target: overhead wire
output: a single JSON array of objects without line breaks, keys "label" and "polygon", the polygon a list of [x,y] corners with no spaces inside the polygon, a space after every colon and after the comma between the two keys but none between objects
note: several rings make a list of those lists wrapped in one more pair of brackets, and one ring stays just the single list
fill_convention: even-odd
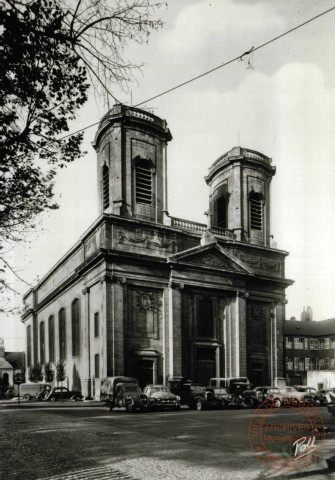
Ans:
[{"label": "overhead wire", "polygon": [[[238,56],[211,69],[199,75],[192,78],[158,94],[137,104],[128,108],[136,108],[148,102],[158,98],[171,92],[184,86],[205,76],[231,64],[236,61],[240,61],[244,56],[254,52],[272,43],[285,36],[315,20],[335,10],[335,6],[319,14],[300,24],[260,45],[253,47],[249,50]],[[100,120],[96,122],[74,132],[70,134],[64,136],[60,138],[61,140],[71,136],[79,133],[99,124]]]}]

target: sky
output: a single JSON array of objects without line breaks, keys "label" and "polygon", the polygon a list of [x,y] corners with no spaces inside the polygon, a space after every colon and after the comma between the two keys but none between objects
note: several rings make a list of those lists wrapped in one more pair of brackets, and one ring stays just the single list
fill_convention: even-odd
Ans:
[{"label": "sky", "polygon": [[[210,166],[219,156],[237,145],[258,151],[270,157],[278,170],[271,184],[271,232],[278,248],[289,252],[286,263],[286,277],[296,281],[287,291],[286,317],[299,317],[304,306],[311,305],[315,320],[335,317],[335,258],[333,246],[335,237],[335,139],[334,78],[335,10],[247,56],[168,94],[148,102],[149,98],[235,58],[334,6],[334,0],[267,1],[249,0],[171,0],[156,12],[165,23],[163,28],[150,36],[148,45],[129,45],[124,55],[143,66],[129,92],[125,93],[115,87],[115,96],[124,103],[134,105],[145,102],[142,106],[167,121],[173,137],[168,148],[169,213],[173,216],[206,223],[205,211],[208,207],[208,188],[204,180]],[[56,178],[55,197],[61,208],[41,217],[38,232],[27,236],[27,243],[15,247],[10,254],[12,263],[26,281],[34,284],[66,253],[98,216],[97,201],[96,156],[91,144],[95,134],[94,126],[85,131],[84,149],[88,152],[84,157],[60,172]],[[0,337],[4,338],[6,351],[25,350],[25,331],[19,315],[0,317]],[[92,94],[71,127],[76,130],[98,121],[108,111],[103,101]],[[28,289],[27,285],[12,278],[12,285],[23,294]]]}]

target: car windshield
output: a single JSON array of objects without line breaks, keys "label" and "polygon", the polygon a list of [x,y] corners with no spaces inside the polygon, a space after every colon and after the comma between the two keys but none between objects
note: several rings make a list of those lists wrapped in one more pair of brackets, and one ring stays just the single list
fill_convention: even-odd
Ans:
[{"label": "car windshield", "polygon": [[204,391],[207,389],[203,386],[199,385],[193,385],[189,388],[193,391]]},{"label": "car windshield", "polygon": [[169,389],[166,387],[162,386],[159,386],[155,387],[150,387],[149,391],[152,393],[160,392],[164,392],[169,393]]}]

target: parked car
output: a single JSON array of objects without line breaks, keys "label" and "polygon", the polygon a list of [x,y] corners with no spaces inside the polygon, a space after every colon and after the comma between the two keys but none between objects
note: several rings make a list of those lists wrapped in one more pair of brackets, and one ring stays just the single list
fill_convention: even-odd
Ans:
[{"label": "parked car", "polygon": [[168,385],[171,392],[181,397],[181,404],[186,405],[191,408],[201,411],[205,408],[220,408],[220,401],[206,391],[206,387],[198,383],[196,383],[191,380],[187,380],[183,377],[173,377],[168,380]]},{"label": "parked car", "polygon": [[331,399],[330,394],[334,394],[335,392],[335,388],[327,388],[325,389],[321,389],[317,391],[317,395],[319,396],[321,401],[321,405],[326,405],[329,403],[331,403]]},{"label": "parked car", "polygon": [[313,400],[313,404],[316,406],[320,406],[322,402],[321,397],[318,393],[316,389],[317,388],[306,386],[302,386],[300,385],[294,387],[298,390],[298,391],[307,393],[311,396]]},{"label": "parked car", "polygon": [[45,383],[33,383],[29,384],[25,383],[27,384],[21,384],[20,387],[20,396],[22,396],[24,400],[30,400],[37,397],[43,392],[45,392],[48,388],[50,391],[51,387],[49,384]]},{"label": "parked car", "polygon": [[10,399],[16,397],[18,397],[18,393],[16,389],[14,387],[10,387],[6,390],[5,394],[5,398]]},{"label": "parked car", "polygon": [[327,405],[327,409],[330,414],[334,417],[335,415],[335,391],[329,391],[327,395],[330,401]]},{"label": "parked car", "polygon": [[210,378],[209,385],[211,387],[217,387],[226,388],[229,394],[233,396],[232,400],[232,404],[239,407],[244,406],[254,407],[258,403],[256,398],[252,392],[248,395],[244,397],[244,391],[251,391],[253,387],[250,383],[247,377],[216,377],[214,378]]},{"label": "parked car", "polygon": [[280,394],[280,390],[276,387],[268,386],[259,386],[254,388],[251,390],[245,390],[243,394],[246,399],[250,398],[248,403],[252,406],[260,405],[261,404],[265,402],[269,396],[269,395],[276,394]]},{"label": "parked car", "polygon": [[100,384],[100,400],[106,403],[107,408],[111,411],[114,407],[125,408],[127,412],[133,412],[137,410],[143,411],[146,410],[149,404],[149,399],[141,390],[137,379],[132,377],[123,377],[110,377],[102,378]]},{"label": "parked car", "polygon": [[230,385],[229,391],[233,396],[233,402],[235,406],[240,407],[245,407],[254,408],[258,403],[256,396],[253,391],[253,385],[248,382],[249,381],[243,382],[233,381]]},{"label": "parked car", "polygon": [[180,396],[173,394],[169,389],[169,388],[163,385],[148,385],[143,389],[143,393],[147,396],[149,401],[148,408],[170,408],[176,410],[180,410],[180,404],[181,400]]},{"label": "parked car", "polygon": [[46,400],[52,402],[63,399],[64,400],[70,400],[68,399],[75,401],[81,400],[84,398],[81,392],[77,391],[72,391],[65,387],[54,387],[44,396],[44,400]]},{"label": "parked car", "polygon": [[[218,400],[220,409],[221,408],[225,408],[225,407],[233,405],[233,402],[234,396],[228,392],[227,388],[218,387],[212,386],[208,386],[210,387],[206,387],[207,397],[208,397],[208,394],[212,394],[213,397]],[[207,399],[208,402],[208,398]]]},{"label": "parked car", "polygon": [[295,387],[291,386],[285,386],[287,387],[282,387],[278,389],[280,393],[276,392],[272,392],[268,397],[268,399],[275,407],[279,407],[283,405],[296,405],[303,406],[308,403],[313,405],[313,398],[310,393],[303,392],[299,392]]}]

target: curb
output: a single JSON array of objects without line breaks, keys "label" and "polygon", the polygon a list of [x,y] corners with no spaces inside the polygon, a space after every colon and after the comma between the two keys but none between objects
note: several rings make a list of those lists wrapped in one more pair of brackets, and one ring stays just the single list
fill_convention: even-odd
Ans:
[{"label": "curb", "polygon": [[74,408],[83,407],[87,408],[98,407],[102,407],[106,405],[102,402],[96,401],[87,401],[68,401],[60,402],[62,401],[50,402],[20,402],[20,404],[16,403],[8,403],[0,404],[0,409],[34,409],[57,408],[67,408],[71,407]]}]

